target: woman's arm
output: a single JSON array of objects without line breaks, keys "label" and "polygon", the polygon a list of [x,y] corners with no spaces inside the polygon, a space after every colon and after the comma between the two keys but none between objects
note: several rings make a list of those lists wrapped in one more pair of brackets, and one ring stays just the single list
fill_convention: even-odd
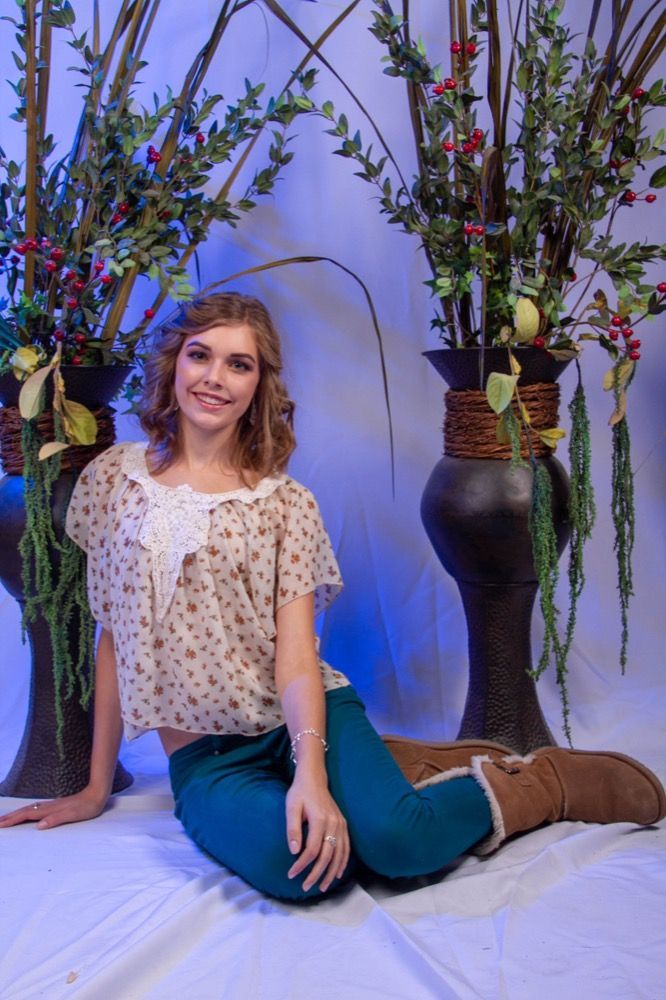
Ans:
[{"label": "woman's arm", "polygon": [[45,829],[68,823],[94,818],[102,812],[110,795],[122,732],[122,725],[112,633],[103,629],[97,648],[96,662],[93,740],[89,784],[77,794],[39,803],[36,809],[31,805],[20,808],[0,818],[0,827],[6,827],[29,821],[36,821],[38,829]]},{"label": "woman's arm", "polygon": [[[302,886],[306,891],[322,879],[320,889],[326,892],[334,878],[342,876],[349,859],[349,840],[346,821],[329,792],[322,739],[307,733],[295,745],[296,771],[287,798],[287,836],[291,852],[296,855],[301,851],[303,822],[308,824],[307,840],[303,851],[288,873],[290,878],[298,875],[313,862],[313,866]],[[281,607],[276,614],[276,683],[289,733],[292,739],[299,733],[313,728],[325,740],[326,714],[324,692],[315,644],[313,594],[298,598]],[[335,838],[333,844],[326,837]]]}]

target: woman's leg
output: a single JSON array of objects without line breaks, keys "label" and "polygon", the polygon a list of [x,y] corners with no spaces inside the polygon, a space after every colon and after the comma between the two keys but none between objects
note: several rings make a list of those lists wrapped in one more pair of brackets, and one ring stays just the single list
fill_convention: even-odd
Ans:
[{"label": "woman's leg", "polygon": [[410,876],[437,871],[490,833],[492,824],[488,799],[478,782],[470,777],[458,777],[417,791],[408,783],[366,716],[364,708],[353,688],[347,687],[327,693],[327,737],[330,747],[326,757],[331,792],[348,821],[352,846],[358,857],[371,869],[389,877]]},{"label": "woman's leg", "polygon": [[[176,814],[191,838],[217,860],[264,893],[278,898],[295,900],[321,895],[318,885],[304,893],[302,887],[307,871],[291,881],[286,873],[295,861],[287,846],[285,801],[288,786],[289,737],[284,726],[260,737],[207,736],[173,754],[168,764],[176,803]],[[342,879],[335,881],[334,887],[342,884],[350,878],[357,863],[353,859]]]}]

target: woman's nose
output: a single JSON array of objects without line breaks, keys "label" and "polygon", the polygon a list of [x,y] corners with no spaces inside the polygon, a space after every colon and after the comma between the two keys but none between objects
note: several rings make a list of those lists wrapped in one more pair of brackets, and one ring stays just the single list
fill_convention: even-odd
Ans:
[{"label": "woman's nose", "polygon": [[224,366],[222,362],[211,359],[206,371],[204,378],[204,382],[208,385],[222,387],[224,380]]}]

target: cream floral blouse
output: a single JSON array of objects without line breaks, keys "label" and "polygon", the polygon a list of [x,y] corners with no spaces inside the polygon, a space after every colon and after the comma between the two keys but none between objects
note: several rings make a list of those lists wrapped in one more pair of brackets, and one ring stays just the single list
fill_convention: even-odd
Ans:
[{"label": "cream floral blouse", "polygon": [[[93,616],[113,634],[125,734],[130,740],[155,727],[168,726],[190,732],[256,735],[284,724],[275,682],[275,613],[282,605],[314,591],[316,614],[328,606],[343,587],[339,570],[315,500],[309,490],[285,475],[263,478],[255,489],[243,488],[220,494],[201,494],[188,486],[168,487],[150,477],[143,442],[114,445],[91,462],[78,478],[67,514],[66,533],[88,553],[88,591]],[[320,659],[325,690],[348,685],[348,680]]]}]

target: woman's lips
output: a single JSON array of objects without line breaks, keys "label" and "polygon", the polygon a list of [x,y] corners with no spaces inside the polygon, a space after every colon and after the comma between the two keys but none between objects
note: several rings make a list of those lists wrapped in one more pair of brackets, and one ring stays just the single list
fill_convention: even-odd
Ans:
[{"label": "woman's lips", "polygon": [[193,393],[199,404],[208,409],[220,409],[227,405],[229,405],[230,401],[224,398],[205,393]]}]

